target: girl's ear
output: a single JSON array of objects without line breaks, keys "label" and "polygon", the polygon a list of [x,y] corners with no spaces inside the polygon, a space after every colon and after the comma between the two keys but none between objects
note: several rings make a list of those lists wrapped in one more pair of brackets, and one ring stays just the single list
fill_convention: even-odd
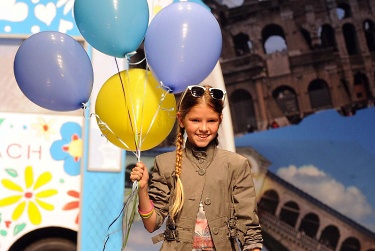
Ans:
[{"label": "girl's ear", "polygon": [[223,120],[223,114],[221,114],[220,117],[220,125]]},{"label": "girl's ear", "polygon": [[180,113],[181,112],[177,112],[177,117],[179,125],[181,128],[184,128],[183,119]]}]

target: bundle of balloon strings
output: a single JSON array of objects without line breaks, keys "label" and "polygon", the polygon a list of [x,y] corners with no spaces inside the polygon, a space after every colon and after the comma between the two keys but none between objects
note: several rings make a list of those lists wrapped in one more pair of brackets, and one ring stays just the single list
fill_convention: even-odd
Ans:
[{"label": "bundle of balloon strings", "polygon": [[136,182],[133,182],[132,191],[128,194],[124,207],[125,207],[124,211],[124,215],[122,224],[123,234],[123,238],[122,251],[125,249],[128,239],[131,227],[134,220],[135,214],[137,208],[138,194],[138,181],[134,181]]},{"label": "bundle of balloon strings", "polygon": [[[134,182],[133,183],[132,190],[127,193],[126,196],[127,198],[120,213],[119,214],[108,227],[107,231],[109,231],[112,225],[123,215],[122,222],[122,231],[123,241],[121,251],[125,250],[130,232],[131,227],[133,223],[137,206],[138,196],[138,182],[136,181]],[[114,234],[114,232],[107,234],[106,237],[103,248],[103,251],[105,251],[106,245],[109,239],[110,235]]]}]

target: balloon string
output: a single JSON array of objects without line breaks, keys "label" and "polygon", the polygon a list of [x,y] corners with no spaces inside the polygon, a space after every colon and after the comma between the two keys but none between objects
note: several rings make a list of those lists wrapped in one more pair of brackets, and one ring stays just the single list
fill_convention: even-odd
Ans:
[{"label": "balloon string", "polygon": [[143,59],[137,62],[133,63],[130,63],[129,61],[129,65],[136,65],[140,64],[144,61],[146,60],[145,56]]},{"label": "balloon string", "polygon": [[112,235],[122,230],[123,240],[122,249],[120,250],[124,251],[128,241],[128,239],[130,232],[131,227],[134,221],[137,206],[138,196],[138,182],[134,182],[132,188],[132,190],[125,202],[120,212],[117,217],[113,220],[111,224],[108,226],[107,231],[109,231],[112,225],[123,215],[122,222],[122,226],[121,228],[111,232],[106,235],[105,238],[103,247],[103,251],[105,251],[106,247],[106,245],[111,235]]},{"label": "balloon string", "polygon": [[173,108],[163,108],[162,105],[163,101],[165,100],[166,96],[169,92],[169,90],[166,90],[161,96],[161,98],[159,102],[158,107],[150,123],[150,127],[149,125],[148,129],[143,138],[143,141],[146,140],[148,133],[150,132],[153,125],[155,121],[160,110],[167,110],[172,111],[175,109]]},{"label": "balloon string", "polygon": [[103,133],[102,136],[105,136],[108,140],[107,133],[103,132],[105,129],[107,130],[115,136],[119,142],[125,146],[125,148],[129,148],[125,142],[124,142],[116,135],[114,133],[105,122],[101,120],[101,119],[98,114],[92,113],[91,112],[90,117],[94,116],[96,117],[98,121],[98,125],[99,127]]},{"label": "balloon string", "polygon": [[[133,102],[133,97],[131,94],[128,98],[130,99],[130,105],[131,111],[133,115],[134,119],[133,123],[131,119],[130,120],[131,126],[134,137],[134,140],[136,148],[136,155],[139,162],[140,160],[141,149],[140,141],[141,143],[140,138],[142,134],[141,129],[142,131],[142,122],[141,122],[139,127],[138,122],[138,121],[136,118],[138,117],[136,113],[135,106],[133,105],[137,102]],[[128,91],[130,88],[130,84],[131,86],[129,73],[127,70],[126,73],[127,81],[124,83],[127,84]],[[128,111],[129,113],[129,106],[127,106]],[[138,131],[138,128],[140,128],[140,131]]]},{"label": "balloon string", "polygon": [[161,80],[160,83],[161,87],[171,93],[173,93],[173,90],[169,87],[165,85],[164,84]]},{"label": "balloon string", "polygon": [[82,103],[83,115],[83,117],[86,117],[86,109],[89,109],[90,107],[89,101],[85,103]]},{"label": "balloon string", "polygon": [[[102,132],[102,136],[106,137],[108,141],[107,133],[108,134],[108,133],[112,133],[117,140],[123,145],[125,149],[129,149],[129,146],[116,135],[105,122],[101,120],[101,119],[98,114],[92,113],[91,112],[90,117],[94,116],[96,117],[98,122],[97,123],[100,129],[103,133]],[[137,159],[139,158],[136,152],[133,152],[137,158]],[[106,133],[107,132],[104,131],[109,131]]]},{"label": "balloon string", "polygon": [[145,56],[142,60],[141,60],[137,62],[132,63],[130,62],[130,58],[136,54],[138,52],[134,51],[129,53],[128,52],[125,56],[125,60],[126,59],[128,64],[131,65],[136,65],[140,64],[147,59],[146,58]]},{"label": "balloon string", "polygon": [[122,227],[123,231],[123,241],[122,250],[124,250],[127,244],[130,231],[133,221],[134,223],[135,214],[137,206],[138,198],[138,182],[133,182],[132,190],[131,193],[127,199],[125,203],[125,208]]},{"label": "balloon string", "polygon": [[[118,74],[121,84],[123,95],[124,96],[125,108],[126,108],[129,120],[131,129],[135,137],[134,140],[134,141],[135,146],[136,150],[138,156],[139,152],[136,136],[136,133],[133,126],[133,120],[132,120],[130,112],[128,108],[127,102],[124,85],[123,82],[120,71],[117,59],[115,57],[115,60],[117,68]],[[128,63],[131,55],[126,54],[125,57]],[[128,82],[129,84],[129,80],[128,78]],[[129,103],[132,104],[132,102]]]},{"label": "balloon string", "polygon": [[143,95],[140,118],[141,119],[140,123],[141,127],[140,125],[139,142],[139,148],[142,149],[141,147],[144,140],[144,137],[142,140],[143,134],[143,124],[144,114],[145,100],[147,96],[146,95],[147,90],[146,88],[148,77],[148,71],[146,71],[146,76],[143,83],[143,91],[144,89]]}]

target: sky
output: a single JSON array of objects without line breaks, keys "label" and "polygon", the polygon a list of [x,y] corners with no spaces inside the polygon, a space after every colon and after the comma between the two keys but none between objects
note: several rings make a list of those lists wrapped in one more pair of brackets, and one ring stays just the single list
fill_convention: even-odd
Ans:
[{"label": "sky", "polygon": [[375,232],[375,191],[373,182],[375,178],[375,133],[374,129],[375,119],[375,107],[359,110],[353,117],[344,117],[334,110],[321,111],[307,117],[298,124],[271,130],[249,134],[236,139],[236,146],[250,146],[271,162],[269,169],[283,179],[372,231]]}]

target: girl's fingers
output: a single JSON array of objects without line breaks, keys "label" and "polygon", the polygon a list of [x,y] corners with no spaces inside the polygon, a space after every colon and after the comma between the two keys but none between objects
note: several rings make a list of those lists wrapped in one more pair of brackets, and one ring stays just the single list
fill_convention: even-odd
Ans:
[{"label": "girl's fingers", "polygon": [[147,174],[147,170],[146,167],[143,162],[137,162],[133,169],[132,170],[130,174],[130,178],[133,182],[135,181],[139,181],[145,178],[148,180],[148,176],[146,175],[145,177],[144,176],[145,172]]},{"label": "girl's fingers", "polygon": [[144,171],[144,166],[141,167],[137,166],[133,168],[130,174],[130,179],[133,181],[138,180],[138,181],[142,179]]}]

